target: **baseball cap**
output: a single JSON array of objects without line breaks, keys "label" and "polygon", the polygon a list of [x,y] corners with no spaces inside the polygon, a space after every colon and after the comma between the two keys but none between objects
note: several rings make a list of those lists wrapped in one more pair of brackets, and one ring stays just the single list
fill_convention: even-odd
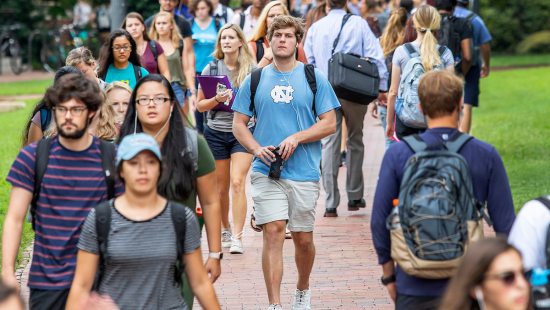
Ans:
[{"label": "baseball cap", "polygon": [[119,166],[122,160],[129,160],[131,159],[141,152],[146,150],[150,151],[161,161],[161,153],[158,144],[155,139],[151,136],[147,134],[143,133],[136,133],[138,134],[129,135],[123,138],[118,148],[116,156],[116,166]]}]

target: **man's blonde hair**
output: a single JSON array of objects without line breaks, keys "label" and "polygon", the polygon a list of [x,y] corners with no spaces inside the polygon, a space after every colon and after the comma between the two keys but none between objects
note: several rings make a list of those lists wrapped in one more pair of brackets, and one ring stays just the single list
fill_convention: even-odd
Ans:
[{"label": "man's blonde hair", "polygon": [[275,31],[280,29],[293,28],[295,29],[295,35],[298,43],[300,43],[303,37],[305,31],[303,23],[303,20],[289,15],[283,15],[275,17],[273,21],[267,32],[267,37],[270,42]]},{"label": "man's blonde hair", "polygon": [[452,72],[447,70],[441,71],[431,71],[424,74],[420,80],[418,88],[418,93],[421,107],[424,114],[430,118],[435,118],[450,115],[459,107],[462,99],[464,82],[462,79]]}]

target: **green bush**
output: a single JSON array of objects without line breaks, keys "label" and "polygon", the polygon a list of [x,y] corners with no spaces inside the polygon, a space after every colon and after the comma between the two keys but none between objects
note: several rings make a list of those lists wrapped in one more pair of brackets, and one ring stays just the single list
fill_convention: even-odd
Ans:
[{"label": "green bush", "polygon": [[545,53],[550,52],[550,30],[546,30],[548,31],[543,31],[537,32],[528,36],[519,43],[516,48],[516,52],[519,54],[536,53]]}]

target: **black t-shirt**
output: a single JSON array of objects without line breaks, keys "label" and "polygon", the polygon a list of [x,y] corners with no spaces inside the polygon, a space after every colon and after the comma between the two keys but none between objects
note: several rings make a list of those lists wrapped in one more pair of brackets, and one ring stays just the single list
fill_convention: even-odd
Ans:
[{"label": "black t-shirt", "polygon": [[[176,23],[183,38],[186,38],[192,36],[192,32],[191,25],[184,17],[178,15],[174,15],[175,24]],[[154,14],[153,16],[149,17],[145,22],[148,32],[155,16]]]}]

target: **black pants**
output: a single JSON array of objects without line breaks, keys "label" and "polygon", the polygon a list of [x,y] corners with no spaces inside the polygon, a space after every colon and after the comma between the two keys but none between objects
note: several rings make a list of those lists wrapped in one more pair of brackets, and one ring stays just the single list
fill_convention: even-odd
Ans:
[{"label": "black pants", "polygon": [[419,134],[425,131],[427,129],[421,129],[409,127],[402,122],[400,121],[399,117],[396,117],[396,121],[395,128],[396,136],[401,140],[403,137],[415,134]]},{"label": "black pants", "polygon": [[411,296],[407,295],[397,294],[397,297],[395,307],[396,310],[437,310],[439,306],[440,301],[440,297],[426,296]]},{"label": "black pants", "polygon": [[61,290],[50,290],[30,289],[29,306],[31,310],[64,310],[68,297],[69,293],[69,289]]}]

